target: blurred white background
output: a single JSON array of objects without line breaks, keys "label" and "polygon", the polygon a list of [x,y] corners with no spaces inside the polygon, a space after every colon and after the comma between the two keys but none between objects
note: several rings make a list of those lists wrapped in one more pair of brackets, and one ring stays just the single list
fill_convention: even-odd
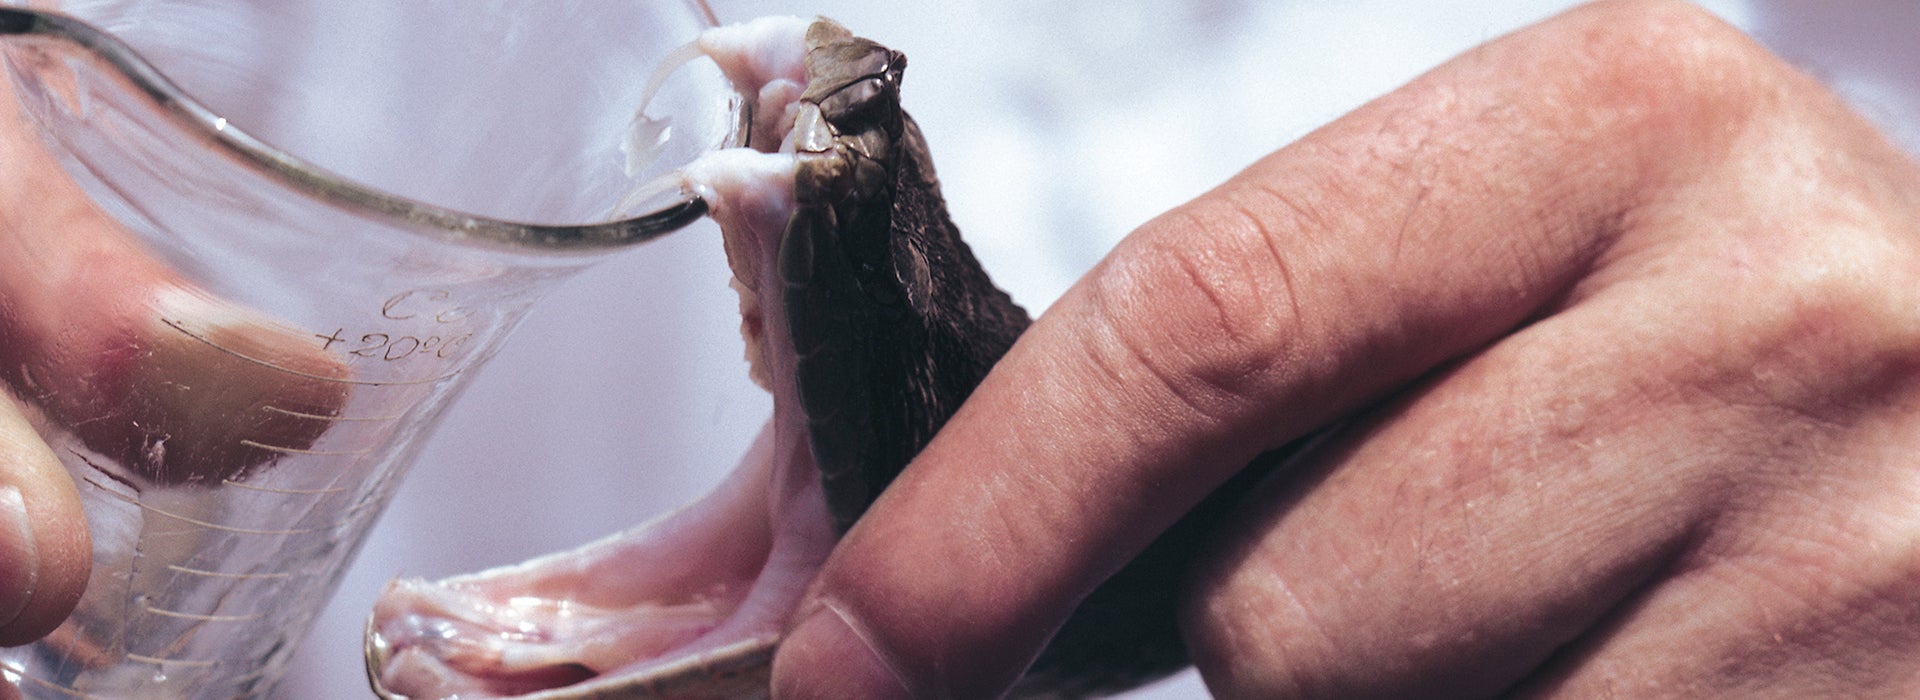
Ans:
[{"label": "blurred white background", "polygon": [[[1552,14],[1572,3],[1546,0],[1360,0],[1142,0],[1042,3],[1002,0],[952,3],[845,0],[802,2],[713,0],[723,22],[776,13],[828,15],[911,56],[905,98],[930,140],[955,217],[992,273],[1033,311],[1040,310],[1132,227],[1214,184],[1255,159],[1477,43]],[[701,493],[730,468],[770,409],[767,397],[747,381],[717,231],[705,223],[594,267],[544,300],[449,415],[311,634],[275,698],[293,699],[365,697],[359,635],[376,593],[394,575],[436,577],[503,564],[580,543],[641,521]],[[1920,146],[1920,56],[1909,43],[1920,5],[1909,0],[1726,0],[1702,3],[1830,81],[1914,150]],[[1205,689],[1191,671],[1130,698],[1204,698]],[[652,66],[634,66],[634,81],[644,81]]]}]

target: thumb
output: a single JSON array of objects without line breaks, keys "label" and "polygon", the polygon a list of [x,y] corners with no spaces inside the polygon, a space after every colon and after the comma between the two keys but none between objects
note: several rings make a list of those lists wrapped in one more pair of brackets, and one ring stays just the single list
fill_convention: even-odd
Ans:
[{"label": "thumb", "polygon": [[23,645],[51,632],[72,611],[83,591],[90,571],[91,549],[86,522],[74,483],[48,446],[38,436],[17,403],[0,391],[0,646]]}]

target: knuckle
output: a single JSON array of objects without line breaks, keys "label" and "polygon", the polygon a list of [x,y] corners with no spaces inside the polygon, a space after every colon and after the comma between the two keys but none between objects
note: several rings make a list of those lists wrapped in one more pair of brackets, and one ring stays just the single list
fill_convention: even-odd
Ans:
[{"label": "knuckle", "polygon": [[1232,204],[1211,199],[1189,205],[1149,224],[1125,242],[1095,281],[1096,306],[1104,311],[1097,344],[1124,355],[1106,362],[1116,374],[1144,373],[1192,410],[1212,420],[1240,416],[1275,384],[1275,373],[1298,349],[1300,319],[1286,261],[1281,258],[1260,218]]},{"label": "knuckle", "polygon": [[1691,281],[1697,288],[1724,290],[1706,297],[1702,325],[1688,336],[1697,351],[1710,353],[1694,366],[1704,373],[1685,382],[1734,404],[1790,411],[1796,421],[1811,421],[1828,429],[1841,429],[1911,400],[1920,374],[1920,255],[1900,240],[1876,231],[1829,227],[1812,236],[1752,236],[1737,244],[1734,258],[1700,268],[1708,276]]},{"label": "knuckle", "polygon": [[1694,3],[1679,0],[1611,0],[1589,4],[1564,18],[1579,40],[1575,46],[1581,57],[1600,57],[1607,60],[1591,62],[1592,69],[1625,85],[1703,89],[1737,76],[1755,60],[1767,60],[1768,53],[1739,30]]},{"label": "knuckle", "polygon": [[1702,8],[1676,0],[1616,0],[1586,5],[1533,32],[1533,51],[1560,58],[1555,68],[1565,71],[1567,93],[1607,117],[1627,120],[1646,142],[1644,152],[1651,160],[1666,161],[1681,153],[1727,154],[1748,125],[1764,115],[1769,104],[1776,104],[1782,76],[1789,70],[1756,42]]},{"label": "knuckle", "polygon": [[1328,634],[1286,584],[1290,573],[1285,566],[1270,560],[1273,555],[1258,552],[1235,558],[1230,564],[1215,561],[1191,579],[1181,622],[1191,658],[1213,692],[1221,697],[1301,697],[1330,694],[1325,679],[1315,678],[1308,669],[1333,667],[1339,655]]},{"label": "knuckle", "polygon": [[1910,507],[1911,488],[1896,488],[1864,493],[1846,503],[1815,504],[1812,500],[1783,501],[1789,510],[1767,513],[1759,524],[1752,519],[1725,522],[1746,526],[1746,532],[1722,539],[1742,544],[1719,552],[1699,566],[1693,584],[1714,586],[1708,595],[1745,602],[1752,609],[1766,610],[1765,619],[1750,622],[1751,636],[1726,640],[1728,661],[1721,672],[1737,677],[1753,677],[1848,657],[1847,669],[1834,679],[1857,683],[1891,670],[1903,674],[1920,643],[1920,631],[1912,624],[1920,612],[1920,545]]},{"label": "knuckle", "polygon": [[1823,235],[1806,253],[1789,258],[1778,266],[1778,278],[1785,283],[1784,331],[1798,335],[1808,345],[1852,356],[1850,360],[1871,366],[1889,360],[1908,365],[1920,360],[1920,298],[1913,290],[1920,289],[1920,256],[1884,236],[1860,234]]}]

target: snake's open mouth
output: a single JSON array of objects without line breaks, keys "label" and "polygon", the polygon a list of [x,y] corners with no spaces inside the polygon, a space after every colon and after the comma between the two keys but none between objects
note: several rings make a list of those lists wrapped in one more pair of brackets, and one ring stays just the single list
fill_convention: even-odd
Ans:
[{"label": "snake's open mouth", "polygon": [[374,611],[369,630],[369,670],[378,691],[392,698],[763,696],[773,650],[806,588],[836,539],[808,439],[808,430],[794,378],[798,360],[784,318],[784,284],[777,268],[782,237],[794,208],[794,171],[802,157],[784,135],[794,130],[795,103],[808,83],[805,55],[824,38],[809,35],[810,20],[771,19],[710,31],[700,45],[756,103],[753,142],[764,150],[722,152],[689,167],[683,175],[708,203],[720,225],[741,301],[742,329],[754,378],[774,395],[774,416],[734,473],[711,495],[657,520],[584,547],[489,571],[433,582],[406,579],[391,584]]}]

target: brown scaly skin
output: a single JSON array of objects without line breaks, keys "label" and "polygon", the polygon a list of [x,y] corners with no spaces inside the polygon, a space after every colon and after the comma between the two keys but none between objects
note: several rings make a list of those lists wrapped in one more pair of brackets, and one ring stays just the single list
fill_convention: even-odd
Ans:
[{"label": "brown scaly skin", "polygon": [[[898,101],[905,57],[823,19],[809,30],[808,87],[800,100],[816,105],[834,134],[833,157],[803,160],[795,189],[798,205],[780,248],[789,328],[801,358],[797,371],[815,456],[837,528],[843,533],[933,436],[1031,322],[1025,311],[993,284],[948,216],[924,137]],[[1015,689],[1014,695],[1082,696],[1122,691],[1171,674],[1188,663],[1175,618],[1175,593],[1190,554],[1231,500],[1281,459],[1275,452],[1222,489],[1085,600]]]},{"label": "brown scaly skin", "polygon": [[832,157],[802,159],[796,179],[796,205],[780,249],[780,272],[785,285],[786,320],[798,355],[797,378],[809,425],[812,450],[821,469],[836,527],[843,533],[950,416],[1030,322],[1025,311],[993,285],[948,217],[920,129],[899,107],[898,88],[905,60],[901,55],[822,21],[809,30],[808,87],[800,101],[816,106],[833,133]]}]

